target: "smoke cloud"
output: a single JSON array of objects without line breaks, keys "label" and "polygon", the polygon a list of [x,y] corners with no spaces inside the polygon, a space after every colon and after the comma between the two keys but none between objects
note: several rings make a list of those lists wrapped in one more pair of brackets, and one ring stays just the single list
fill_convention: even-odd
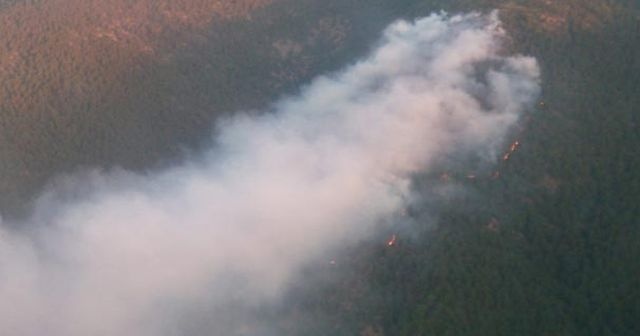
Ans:
[{"label": "smoke cloud", "polygon": [[[259,116],[240,113],[217,124],[214,143],[209,151],[180,166],[146,175],[120,172],[90,174],[88,178],[68,178],[62,188],[43,195],[31,217],[23,223],[5,223],[0,231],[0,334],[33,336],[138,335],[172,334],[172,316],[202,298],[223,309],[230,302],[259,304],[279,297],[302,265],[339,244],[350,244],[367,237],[379,225],[404,209],[409,195],[411,174],[427,171],[441,158],[474,153],[491,159],[509,129],[538,95],[538,68],[534,58],[502,55],[500,43],[504,36],[496,14],[448,16],[440,13],[414,22],[399,21],[390,26],[369,56],[339,72],[315,79],[295,96],[283,98]],[[203,335],[223,335],[223,327],[198,331]]]}]

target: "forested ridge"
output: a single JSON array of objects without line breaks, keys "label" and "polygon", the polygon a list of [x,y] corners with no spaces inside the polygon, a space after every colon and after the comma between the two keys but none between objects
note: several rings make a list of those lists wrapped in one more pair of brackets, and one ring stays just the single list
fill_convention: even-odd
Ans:
[{"label": "forested ridge", "polygon": [[[264,6],[268,2],[247,0],[230,3],[223,1],[160,2],[156,1],[18,1],[0,11],[0,111],[0,132],[3,137],[0,148],[3,159],[0,167],[3,177],[0,184],[5,213],[23,203],[51,177],[57,173],[70,172],[79,166],[106,166],[111,164],[140,168],[146,163],[159,160],[160,152],[169,153],[164,137],[180,142],[173,133],[155,123],[171,122],[167,106],[171,93],[167,91],[167,76],[176,76],[171,60],[209,25],[241,19],[254,9]],[[139,158],[135,153],[147,152],[148,157]],[[194,111],[191,118],[184,118],[191,122],[200,111]]]},{"label": "forested ridge", "polygon": [[[460,183],[472,192],[453,201],[437,205],[438,216],[414,214],[421,239],[415,240],[414,233],[400,234],[394,247],[385,246],[384,241],[345,255],[335,279],[298,302],[306,302],[293,309],[283,308],[283,315],[296,317],[302,310],[323,318],[306,317],[307,324],[283,323],[283,334],[322,335],[635,335],[640,332],[640,268],[637,258],[640,254],[640,209],[640,131],[639,127],[640,37],[638,14],[612,2],[591,2],[592,7],[576,2],[554,2],[548,12],[540,8],[528,9],[535,1],[504,5],[501,15],[512,38],[512,48],[537,57],[543,69],[543,92],[538,105],[512,137],[520,146],[505,160],[498,158],[499,178],[487,174],[469,179],[464,169],[447,173],[447,183]],[[416,188],[434,188],[442,176],[416,180]],[[470,2],[455,9],[464,9],[478,3]],[[559,15],[551,26],[546,18]],[[297,294],[304,296],[308,289],[303,286]],[[489,2],[488,6],[502,6],[497,2]]]},{"label": "forested ridge", "polygon": [[210,138],[210,124],[223,113],[259,108],[321,72],[335,69],[366,49],[381,29],[397,14],[396,5],[380,0],[367,4],[362,1],[272,1],[250,0],[230,2],[209,0],[195,1],[17,1],[0,11],[0,135],[0,155],[5,158],[0,164],[0,206],[5,216],[24,213],[34,195],[56,176],[91,167],[121,167],[141,171],[181,158],[187,152]]},{"label": "forested ridge", "polygon": [[[311,280],[298,284],[280,306],[263,315],[284,335],[640,335],[640,126],[640,18],[635,1],[596,0],[592,1],[411,0],[341,1],[292,0],[235,2],[230,15],[220,15],[214,1],[108,2],[84,2],[43,0],[0,2],[0,198],[3,211],[18,214],[52,177],[84,167],[122,166],[142,172],[177,158],[208,140],[210,125],[218,115],[240,109],[258,108],[278,95],[290,92],[316,74],[336,69],[366,51],[384,25],[399,17],[411,19],[443,8],[449,12],[498,9],[510,37],[504,48],[537,57],[542,69],[542,94],[536,109],[528,114],[503,147],[505,154],[515,140],[519,145],[507,159],[497,156],[495,167],[476,171],[464,166],[446,167],[437,175],[415,177],[415,190],[451,183],[464,187],[467,192],[450,201],[414,206],[407,214],[415,220],[411,231],[387,232],[378,239],[344,251],[331,265],[312,265]],[[70,8],[46,11],[37,6],[60,6],[64,3]],[[397,242],[389,247],[386,242],[390,234],[397,234]],[[136,20],[118,24],[125,13]],[[113,9],[100,9],[110,3]]]}]

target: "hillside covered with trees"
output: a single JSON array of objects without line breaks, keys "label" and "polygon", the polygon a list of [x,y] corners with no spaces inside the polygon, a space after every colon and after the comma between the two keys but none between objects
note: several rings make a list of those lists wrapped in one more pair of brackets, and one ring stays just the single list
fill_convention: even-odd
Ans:
[{"label": "hillside covered with trees", "polygon": [[[637,205],[640,200],[640,142],[638,86],[640,82],[640,24],[638,12],[615,2],[527,1],[518,3],[493,1],[486,4],[503,8],[501,15],[512,37],[512,48],[537,57],[543,68],[543,93],[538,108],[513,137],[521,146],[499,165],[499,178],[479,177],[469,180],[465,171],[448,172],[448,183],[459,183],[474,191],[450,203],[438,204],[439,212],[433,225],[433,214],[416,214],[421,239],[415,240],[413,234],[399,235],[395,246],[368,246],[349,254],[335,279],[321,277],[319,289],[300,289],[300,293],[312,292],[296,308],[282,307],[283,315],[299,319],[297,311],[310,311],[327,319],[307,318],[307,324],[283,323],[282,334],[321,335],[633,335],[640,333],[640,293],[638,286],[640,267],[636,260],[640,253],[640,212]],[[416,182],[417,188],[434,188],[434,182],[426,177]],[[478,2],[468,1],[455,9],[476,8]]]},{"label": "hillside covered with trees", "polygon": [[[450,167],[435,176],[417,176],[413,184],[417,192],[445,183],[463,186],[468,192],[449,202],[417,205],[408,212],[413,221],[411,231],[387,232],[378,239],[344,251],[334,265],[311,265],[307,281],[298,284],[281,303],[256,318],[275,322],[280,335],[639,335],[640,329],[640,152],[640,12],[636,2],[619,0],[474,0],[263,0],[220,1],[208,0],[150,1],[0,0],[0,205],[3,215],[19,216],[29,209],[29,204],[54,177],[83,169],[122,167],[142,172],[175,162],[209,142],[211,126],[221,114],[261,108],[276,97],[293,91],[315,75],[337,69],[366,52],[382,28],[397,18],[416,18],[441,9],[451,12],[498,9],[509,36],[505,49],[537,57],[542,69],[542,94],[538,106],[511,136],[518,148],[505,144],[503,157],[488,171],[468,171],[466,167]],[[391,247],[386,242],[393,233],[398,240]]]}]

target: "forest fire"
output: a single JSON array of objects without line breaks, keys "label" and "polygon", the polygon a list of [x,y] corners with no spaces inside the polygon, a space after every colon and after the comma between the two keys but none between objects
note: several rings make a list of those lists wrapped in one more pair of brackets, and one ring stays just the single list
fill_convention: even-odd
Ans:
[{"label": "forest fire", "polygon": [[395,234],[393,234],[389,240],[387,242],[387,246],[391,247],[395,245],[397,241],[397,235]]},{"label": "forest fire", "polygon": [[509,149],[509,151],[504,154],[503,159],[505,161],[509,160],[512,154],[519,148],[520,144],[521,143],[517,140],[513,143],[512,143]]},{"label": "forest fire", "polygon": [[520,144],[519,141],[516,140],[510,147],[510,151],[513,152],[518,148]]}]

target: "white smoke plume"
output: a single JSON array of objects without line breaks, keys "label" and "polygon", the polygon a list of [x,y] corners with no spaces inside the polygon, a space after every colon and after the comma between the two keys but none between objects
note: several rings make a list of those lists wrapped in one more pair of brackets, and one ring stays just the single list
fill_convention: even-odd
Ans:
[{"label": "white smoke plume", "polygon": [[[165,321],[178,307],[204,296],[223,307],[226,300],[266,302],[281,294],[290,279],[305,262],[334,246],[362,239],[379,224],[404,208],[412,173],[427,171],[440,157],[472,151],[490,157],[509,129],[538,94],[538,69],[534,58],[503,55],[499,42],[505,37],[496,15],[470,14],[450,17],[441,13],[413,22],[399,21],[390,26],[371,55],[340,72],[316,79],[296,96],[284,98],[273,105],[273,111],[256,116],[241,114],[219,123],[214,148],[188,164],[144,176],[131,173],[94,174],[91,181],[71,179],[70,184],[83,183],[80,197],[68,198],[56,191],[43,197],[34,214],[25,223],[13,223],[0,230],[0,334],[25,336],[162,335],[170,322]],[[216,336],[222,333],[214,328],[201,333]],[[31,228],[17,231],[7,227]]]}]

